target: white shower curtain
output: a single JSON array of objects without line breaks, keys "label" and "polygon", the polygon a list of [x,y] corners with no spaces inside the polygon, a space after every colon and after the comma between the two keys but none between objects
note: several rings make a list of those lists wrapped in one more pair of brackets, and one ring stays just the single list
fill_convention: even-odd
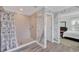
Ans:
[{"label": "white shower curtain", "polygon": [[13,19],[14,14],[12,13],[1,12],[0,14],[1,16],[1,20],[0,18],[1,24],[1,51],[6,51],[17,47],[16,37],[15,26],[14,17]]}]

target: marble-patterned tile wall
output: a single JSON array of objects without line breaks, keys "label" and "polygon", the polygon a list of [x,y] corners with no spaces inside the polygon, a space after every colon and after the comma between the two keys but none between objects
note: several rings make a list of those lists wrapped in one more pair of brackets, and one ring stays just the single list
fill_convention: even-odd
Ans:
[{"label": "marble-patterned tile wall", "polygon": [[59,23],[58,14],[56,13],[54,13],[54,40],[57,44],[58,41],[59,44],[60,39],[59,41],[60,36],[60,32],[59,29],[60,31]]},{"label": "marble-patterned tile wall", "polygon": [[1,45],[1,51],[6,51],[17,47],[16,36],[15,28],[14,17],[13,19],[14,14],[13,13],[1,12],[0,15],[1,15],[0,19],[1,23],[1,43],[0,41]]},{"label": "marble-patterned tile wall", "polygon": [[[1,32],[1,11],[0,13],[0,34]],[[1,50],[1,33],[0,35],[0,52]]]}]

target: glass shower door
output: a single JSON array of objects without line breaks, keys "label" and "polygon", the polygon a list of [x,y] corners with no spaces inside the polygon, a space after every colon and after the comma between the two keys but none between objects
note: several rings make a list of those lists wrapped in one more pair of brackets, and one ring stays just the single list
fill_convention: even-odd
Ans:
[{"label": "glass shower door", "polygon": [[37,16],[37,30],[36,34],[37,34],[36,38],[38,43],[44,48],[46,48],[46,40],[45,27],[46,27],[45,22],[45,17],[44,10],[43,10],[39,12]]}]

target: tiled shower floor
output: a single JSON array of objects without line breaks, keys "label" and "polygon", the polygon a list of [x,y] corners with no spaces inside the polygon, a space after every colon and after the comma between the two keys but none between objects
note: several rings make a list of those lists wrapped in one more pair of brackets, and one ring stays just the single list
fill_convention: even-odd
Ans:
[{"label": "tiled shower floor", "polygon": [[[48,45],[47,48],[45,48],[45,49],[41,48],[37,43],[34,43],[30,45],[23,48],[15,52],[78,52],[79,51],[79,47],[76,47],[72,45],[72,43],[71,43],[71,45],[69,46],[67,45],[69,43],[73,41],[69,41],[65,39],[63,40],[62,41],[60,44],[52,43],[48,41]],[[76,44],[79,44],[79,43],[77,43],[75,42],[76,44],[75,44],[76,45]],[[74,42],[73,42],[74,45]],[[68,41],[68,42],[67,41]],[[62,42],[63,42],[63,43]],[[67,43],[67,44],[66,43]],[[78,46],[78,45],[77,46]]]}]

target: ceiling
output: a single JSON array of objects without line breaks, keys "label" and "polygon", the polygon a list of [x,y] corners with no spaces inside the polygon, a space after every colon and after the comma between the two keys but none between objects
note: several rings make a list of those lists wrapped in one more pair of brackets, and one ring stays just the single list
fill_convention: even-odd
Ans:
[{"label": "ceiling", "polygon": [[[8,11],[14,12],[18,12],[18,11],[23,13],[21,14],[27,15],[31,15],[42,8],[42,7],[29,6],[4,6],[3,8]],[[49,6],[45,8],[49,9],[47,10],[52,10],[53,12],[57,12],[67,8],[70,8],[72,6]]]},{"label": "ceiling", "polygon": [[31,15],[36,12],[36,11],[40,9],[41,8],[38,8],[30,6],[5,6],[3,7],[4,9],[5,10],[13,12],[19,12],[25,15]]},{"label": "ceiling", "polygon": [[63,10],[67,8],[70,8],[72,6],[48,6],[47,8],[48,10],[52,10],[53,12],[57,12]]}]

